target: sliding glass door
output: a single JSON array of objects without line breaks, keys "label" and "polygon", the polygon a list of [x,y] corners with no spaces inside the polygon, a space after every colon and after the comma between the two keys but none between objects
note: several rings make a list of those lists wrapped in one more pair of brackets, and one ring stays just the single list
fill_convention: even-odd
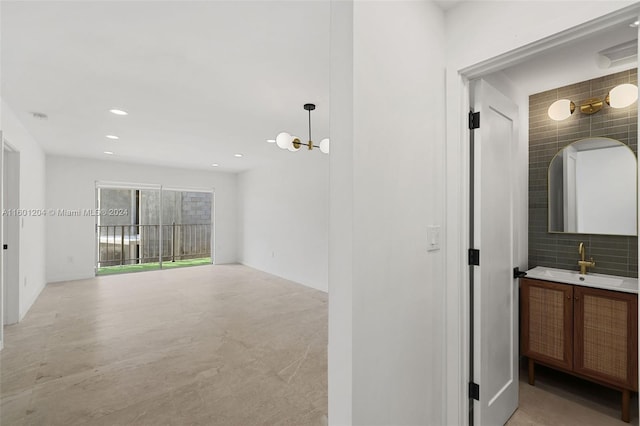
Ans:
[{"label": "sliding glass door", "polygon": [[209,191],[198,191],[182,189],[169,189],[162,189],[163,237],[163,262],[172,263],[197,264],[212,263],[212,227],[213,193]]},{"label": "sliding glass door", "polygon": [[201,190],[169,188],[164,189],[159,186],[98,183],[96,187],[96,274],[100,275],[207,264],[213,263],[212,249],[213,225],[213,190]]},{"label": "sliding glass door", "polygon": [[140,186],[127,186],[123,184],[118,186],[98,185],[96,192],[97,196],[96,221],[97,259],[96,271],[97,275],[125,272],[160,269],[160,252],[161,228],[159,220],[160,204],[160,187],[154,188],[144,188]]}]

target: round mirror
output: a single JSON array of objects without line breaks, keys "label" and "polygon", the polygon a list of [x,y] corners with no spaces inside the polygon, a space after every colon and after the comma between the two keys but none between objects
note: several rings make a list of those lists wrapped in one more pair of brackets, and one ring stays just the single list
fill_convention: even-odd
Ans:
[{"label": "round mirror", "polygon": [[548,177],[549,188],[548,192],[549,232],[619,235],[637,235],[637,159],[632,150],[626,145],[614,139],[596,137],[579,140],[567,146],[555,155],[549,166]]}]

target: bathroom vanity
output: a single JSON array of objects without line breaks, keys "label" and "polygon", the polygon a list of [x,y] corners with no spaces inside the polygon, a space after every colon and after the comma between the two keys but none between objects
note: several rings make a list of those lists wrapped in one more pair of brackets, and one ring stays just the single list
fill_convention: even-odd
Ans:
[{"label": "bathroom vanity", "polygon": [[630,422],[630,411],[629,407],[630,391],[638,392],[638,320],[638,279],[595,274],[584,275],[577,272],[541,267],[537,267],[527,272],[527,277],[520,280],[521,318],[521,353],[528,358],[528,379],[530,385],[535,385],[535,364],[545,365],[618,390],[622,391],[622,421]]}]

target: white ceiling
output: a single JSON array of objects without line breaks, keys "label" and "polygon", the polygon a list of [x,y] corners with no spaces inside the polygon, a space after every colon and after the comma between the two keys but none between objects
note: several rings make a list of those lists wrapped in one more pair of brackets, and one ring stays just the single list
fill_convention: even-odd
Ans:
[{"label": "white ceiling", "polygon": [[[212,169],[211,164],[218,163],[220,171],[240,171],[268,164],[292,155],[323,155],[319,151],[290,153],[265,142],[283,130],[307,139],[307,113],[301,106],[309,101],[318,107],[312,114],[313,140],[318,142],[329,134],[329,1],[292,1],[126,2],[47,2],[1,2],[2,97],[48,153],[195,168]],[[108,113],[112,107],[130,112],[125,118]],[[35,111],[47,114],[49,120],[36,120],[30,114]],[[115,142],[104,138],[109,133],[121,138]],[[235,152],[244,154],[244,158],[234,158]],[[103,151],[113,151],[116,155],[106,156]]]},{"label": "white ceiling", "polygon": [[[301,106],[308,101],[318,105],[312,116],[315,142],[329,135],[329,1],[230,1],[172,2],[142,1],[105,2],[89,1],[0,2],[1,20],[2,97],[48,153],[55,154],[235,172],[261,166],[297,155],[323,155],[319,151],[290,153],[265,142],[283,130],[307,139],[307,113]],[[637,30],[626,24],[545,53],[533,60],[505,69],[504,73],[523,93],[530,94],[616,72],[637,64],[607,69],[597,68],[596,52],[637,37]],[[116,107],[130,112],[127,117],[116,116],[107,111]],[[30,115],[34,110],[49,115],[46,121],[36,120]],[[437,1],[445,10],[461,2],[454,0]],[[106,139],[107,133],[120,136],[118,142]],[[114,156],[105,155],[103,151],[114,151]],[[234,153],[242,153],[244,158],[235,158]]]}]

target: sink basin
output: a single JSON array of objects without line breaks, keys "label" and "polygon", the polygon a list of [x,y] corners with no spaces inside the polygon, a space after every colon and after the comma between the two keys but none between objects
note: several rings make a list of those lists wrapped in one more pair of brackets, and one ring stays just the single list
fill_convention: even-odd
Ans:
[{"label": "sink basin", "polygon": [[527,277],[530,278],[569,284],[627,292],[638,293],[638,279],[600,274],[590,273],[585,275],[581,274],[577,271],[572,271],[553,268],[541,267],[539,266],[527,271]]},{"label": "sink basin", "polygon": [[567,282],[575,284],[602,286],[619,286],[625,281],[621,278],[597,274],[593,274],[583,275],[576,271],[567,271],[547,268],[544,272],[544,275],[555,281]]}]

